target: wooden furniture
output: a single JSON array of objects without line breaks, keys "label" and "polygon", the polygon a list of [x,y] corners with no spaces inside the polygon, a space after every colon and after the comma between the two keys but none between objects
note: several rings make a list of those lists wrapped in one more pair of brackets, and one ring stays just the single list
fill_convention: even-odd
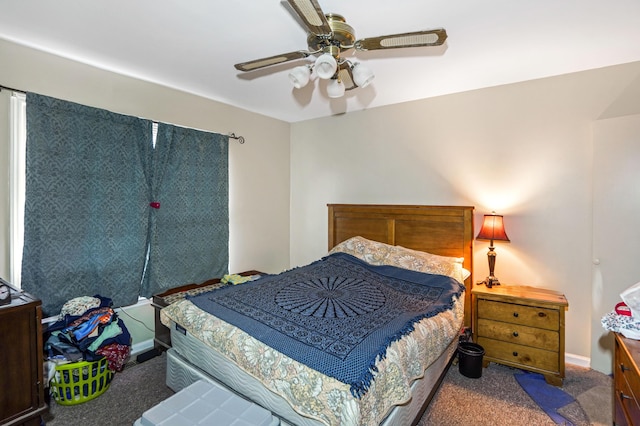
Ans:
[{"label": "wooden furniture", "polygon": [[43,384],[43,347],[41,327],[41,301],[28,294],[14,289],[11,303],[0,307],[0,375],[0,425],[7,426],[21,425],[26,426],[40,426],[41,422],[40,416],[47,410],[44,397]]},{"label": "wooden furniture", "polygon": [[565,374],[564,352],[565,332],[565,309],[569,306],[564,295],[554,291],[524,286],[508,286],[502,285],[489,288],[478,285],[472,290],[474,309],[474,331],[475,341],[485,349],[483,362],[485,368],[490,361],[543,374],[547,382],[560,387]]},{"label": "wooden furniture", "polygon": [[[473,207],[463,206],[388,205],[366,205],[328,204],[329,224],[328,247],[332,248],[339,243],[352,237],[359,236],[372,240],[443,256],[464,257],[463,267],[469,271],[473,271]],[[471,327],[471,291],[474,276],[471,275],[465,282],[466,289],[465,298],[465,327]]]},{"label": "wooden furniture", "polygon": [[640,424],[640,371],[638,367],[640,364],[640,341],[626,338],[615,332],[614,363],[614,424],[618,426],[625,425],[636,425]]},{"label": "wooden furniture", "polygon": [[[189,294],[207,291],[220,287],[221,278],[215,278],[200,284],[188,284],[174,288],[153,296],[152,301],[152,305],[154,309],[155,317],[154,348],[157,351],[163,351],[171,347],[171,341],[170,330],[160,321],[160,310],[171,303],[184,298]],[[252,270],[240,273],[239,275],[246,276],[264,274],[261,272]]]}]

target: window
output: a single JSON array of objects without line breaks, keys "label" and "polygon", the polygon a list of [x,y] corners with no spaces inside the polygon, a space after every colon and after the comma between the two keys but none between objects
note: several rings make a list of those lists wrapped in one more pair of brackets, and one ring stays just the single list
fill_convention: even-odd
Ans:
[{"label": "window", "polygon": [[[18,92],[13,92],[10,98],[9,137],[10,146],[9,173],[10,178],[9,205],[10,210],[9,223],[10,236],[9,246],[10,260],[8,281],[16,287],[21,289],[21,279],[22,259],[24,240],[24,218],[26,163],[26,94]],[[158,123],[154,121],[152,130],[153,140],[153,145],[155,148],[158,127]]]},{"label": "window", "polygon": [[[44,313],[55,314],[63,303],[73,297],[97,293],[112,298],[116,307],[136,302],[139,295],[147,296],[183,283],[200,282],[228,272],[228,136],[137,118],[36,94],[30,93],[11,96],[10,109],[10,144],[4,148],[10,155],[5,164],[11,177],[2,196],[10,198],[10,207],[2,220],[5,226],[3,268],[13,284],[41,299]],[[29,148],[27,152],[27,115],[29,119]]]}]

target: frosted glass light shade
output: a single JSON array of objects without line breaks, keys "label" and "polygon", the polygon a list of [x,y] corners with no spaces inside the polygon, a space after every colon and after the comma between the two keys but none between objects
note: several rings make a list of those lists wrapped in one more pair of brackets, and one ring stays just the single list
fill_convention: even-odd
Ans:
[{"label": "frosted glass light shade", "polygon": [[343,96],[345,92],[345,86],[343,82],[337,79],[333,79],[328,83],[327,90],[328,96],[331,98],[339,98]]},{"label": "frosted glass light shade", "polygon": [[352,69],[353,79],[357,86],[363,88],[369,85],[375,76],[371,70],[367,67],[357,62]]},{"label": "frosted glass light shade", "polygon": [[289,74],[289,78],[294,87],[299,89],[307,85],[309,81],[310,77],[310,70],[308,66],[304,65],[293,68]]},{"label": "frosted glass light shade", "polygon": [[322,79],[330,79],[335,73],[337,69],[337,62],[335,58],[331,54],[325,53],[318,57],[316,61],[315,60],[314,70],[318,77]]}]

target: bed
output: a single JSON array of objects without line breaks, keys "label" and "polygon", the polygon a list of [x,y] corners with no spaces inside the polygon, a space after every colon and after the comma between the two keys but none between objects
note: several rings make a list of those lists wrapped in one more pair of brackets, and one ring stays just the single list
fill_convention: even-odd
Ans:
[{"label": "bed", "polygon": [[[472,276],[473,207],[398,205],[364,205],[330,204],[328,208],[328,255],[319,260],[276,276],[263,277],[255,281],[214,291],[216,296],[204,293],[173,303],[161,311],[161,321],[171,329],[172,348],[168,351],[167,382],[193,381],[202,378],[218,383],[273,412],[283,424],[306,426],[380,424],[386,426],[416,424],[436,391],[455,354],[460,328],[471,325],[470,299]],[[295,324],[280,325],[280,318],[270,322],[270,330],[258,324],[254,331],[242,321],[235,327],[226,315],[245,299],[278,300],[279,306],[300,315],[300,329],[311,336],[299,337],[300,330],[294,330],[285,344],[273,339],[273,328],[278,333]],[[291,293],[303,281],[300,277],[311,277],[304,285],[317,282],[320,276],[340,277],[341,289],[352,288],[353,303],[323,306],[323,314],[310,313],[306,300],[300,303],[300,293]],[[380,351],[374,358],[369,354],[359,354],[356,358],[375,359],[363,373],[351,371],[351,363],[331,364],[337,356],[349,361],[358,344],[361,337],[364,346]],[[334,331],[332,319],[348,316],[352,327],[368,331],[357,337],[340,335],[340,345],[323,343]],[[390,338],[370,326],[378,316],[392,319],[385,326],[397,326]],[[313,316],[320,316],[322,323],[315,329],[304,321]],[[379,281],[394,287],[382,295]],[[363,293],[363,285],[370,285],[373,295]],[[300,346],[310,346],[310,354],[302,353]],[[408,312],[420,305],[420,315]],[[386,339],[387,343],[382,351],[378,343]],[[381,305],[394,306],[386,312]],[[317,351],[321,346],[328,355]],[[405,324],[402,315],[411,320]],[[352,343],[343,353],[339,351]]]}]

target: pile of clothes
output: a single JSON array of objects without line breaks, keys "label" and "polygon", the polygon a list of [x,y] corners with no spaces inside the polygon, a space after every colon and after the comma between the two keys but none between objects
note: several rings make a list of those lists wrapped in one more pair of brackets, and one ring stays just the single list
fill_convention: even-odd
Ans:
[{"label": "pile of clothes", "polygon": [[73,299],[64,304],[57,321],[49,326],[46,331],[46,339],[44,347],[48,360],[53,364],[83,361],[96,361],[104,357],[108,359],[108,368],[113,371],[122,371],[130,355],[131,337],[124,323],[112,308],[112,299],[96,295],[92,297],[84,296]]}]

